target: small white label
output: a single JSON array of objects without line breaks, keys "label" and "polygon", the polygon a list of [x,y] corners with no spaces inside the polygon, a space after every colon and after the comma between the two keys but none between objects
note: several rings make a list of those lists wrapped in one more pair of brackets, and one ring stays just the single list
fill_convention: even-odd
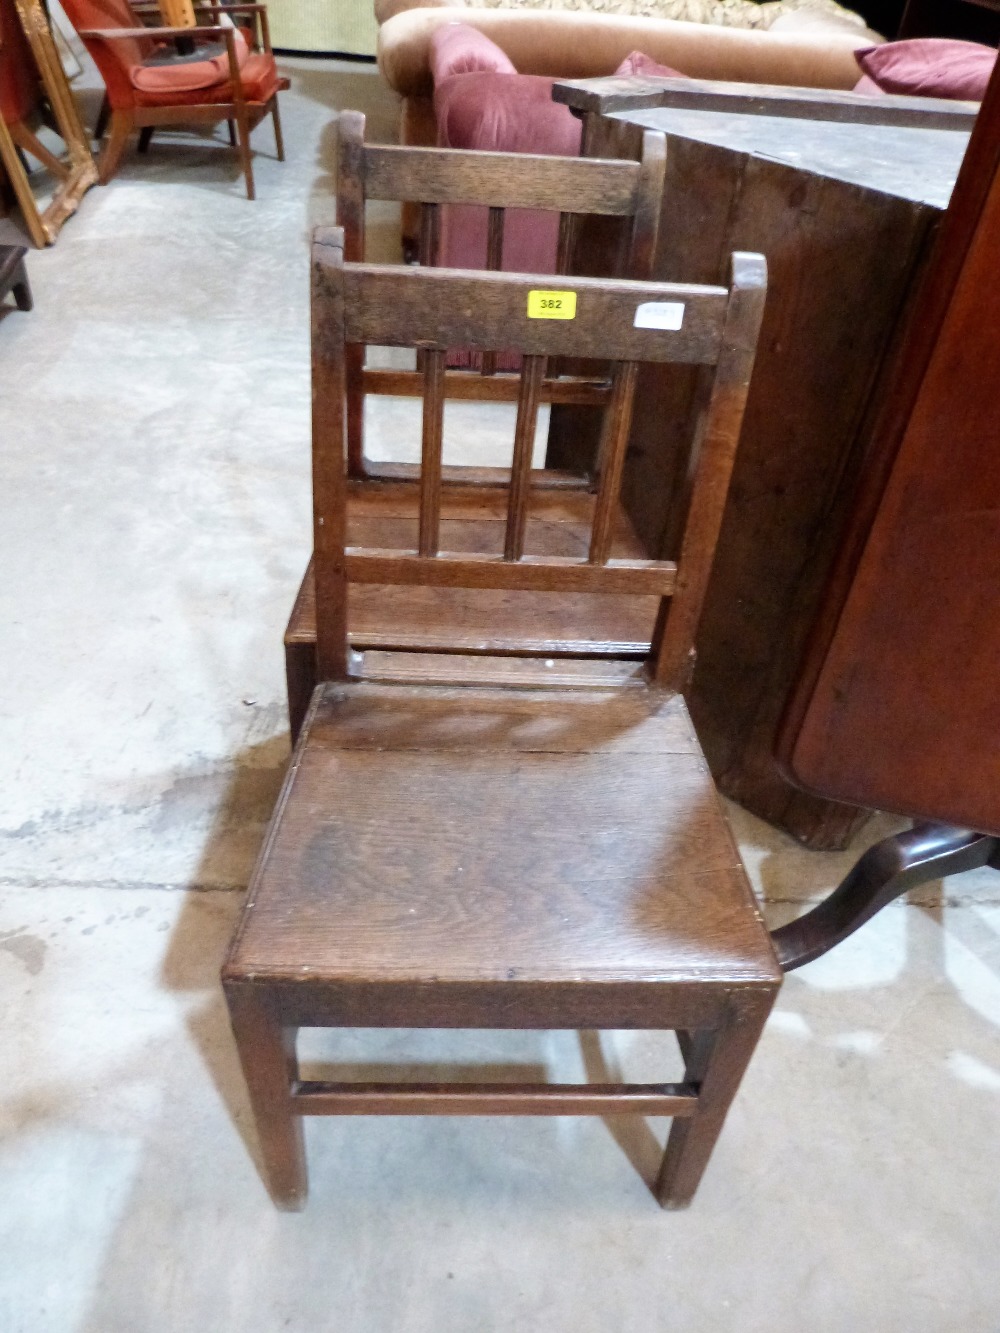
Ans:
[{"label": "small white label", "polygon": [[683,322],[685,307],[682,302],[647,302],[639,305],[635,311],[634,327],[638,328],[677,331],[681,329]]}]

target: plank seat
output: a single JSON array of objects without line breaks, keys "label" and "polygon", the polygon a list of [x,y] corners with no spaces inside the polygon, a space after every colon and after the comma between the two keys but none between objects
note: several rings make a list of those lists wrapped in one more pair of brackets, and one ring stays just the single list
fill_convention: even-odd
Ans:
[{"label": "plank seat", "polygon": [[777,980],[774,958],[681,695],[621,685],[603,686],[598,674],[595,685],[553,690],[373,681],[329,682],[318,687],[300,738],[265,855],[255,877],[225,975],[290,985],[289,999],[315,985],[334,989],[338,1013],[348,1021],[407,1026],[601,1027],[624,1004],[638,1026],[659,1026],[659,1012],[688,1027],[712,1023],[726,1006],[734,985],[771,989]]}]

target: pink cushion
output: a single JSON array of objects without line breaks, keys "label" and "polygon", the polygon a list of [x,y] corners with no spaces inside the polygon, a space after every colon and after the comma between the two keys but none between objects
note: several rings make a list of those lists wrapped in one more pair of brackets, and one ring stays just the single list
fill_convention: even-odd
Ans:
[{"label": "pink cushion", "polygon": [[923,38],[906,40],[858,50],[855,54],[862,72],[873,80],[882,91],[889,93],[977,101],[983,98],[997,58],[997,50],[974,43],[940,38]]},{"label": "pink cushion", "polygon": [[[206,60],[175,64],[148,66],[143,65],[135,66],[130,72],[132,86],[145,94],[175,94],[205,89],[228,80],[230,75],[228,55],[224,53]],[[236,30],[235,47],[237,63],[240,69],[245,66],[250,55],[249,47],[242,33]]]},{"label": "pink cushion", "polygon": [[467,24],[453,23],[437,28],[432,36],[430,46],[430,68],[435,87],[452,75],[481,72],[516,74],[516,68],[501,48],[477,29]]},{"label": "pink cushion", "polygon": [[645,76],[662,77],[688,77],[672,67],[661,64],[641,51],[632,51],[614,72],[615,77]]},{"label": "pink cushion", "polygon": [[854,93],[869,96],[886,96],[884,90],[867,75],[863,75],[852,90]]},{"label": "pink cushion", "polygon": [[[551,101],[552,78],[504,73],[455,74],[436,87],[434,96],[439,146],[460,149],[579,156],[582,123],[564,106]],[[509,209],[505,216],[502,267],[504,271],[550,274],[556,270],[559,214],[535,210]],[[481,269],[486,268],[488,212],[483,206],[445,206],[441,211],[439,264],[450,267]],[[462,351],[451,351],[448,357],[449,366],[474,365],[477,359]],[[516,354],[501,354],[499,369],[515,369],[520,362]]]},{"label": "pink cushion", "polygon": [[554,80],[550,77],[504,73],[455,74],[435,87],[434,98],[439,146],[487,151],[520,152],[576,156],[580,151],[581,123],[564,105],[553,103],[551,93]]}]

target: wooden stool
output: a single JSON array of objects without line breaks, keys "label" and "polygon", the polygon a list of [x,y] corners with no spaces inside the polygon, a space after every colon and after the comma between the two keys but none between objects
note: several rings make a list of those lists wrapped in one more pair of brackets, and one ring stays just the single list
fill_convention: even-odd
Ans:
[{"label": "wooden stool", "polygon": [[18,308],[27,312],[33,308],[33,301],[24,258],[27,252],[25,247],[11,246],[0,246],[0,301],[11,291]]},{"label": "wooden stool", "polygon": [[[781,975],[678,689],[685,678],[736,447],[764,300],[764,261],[758,256],[735,256],[732,289],[562,278],[558,297],[575,310],[574,319],[533,318],[540,278],[343,264],[340,231],[318,233],[313,264],[315,585],[320,676],[222,976],[275,1203],[299,1208],[307,1193],[301,1120],[305,1114],[650,1114],[675,1116],[656,1190],[665,1206],[684,1206],[692,1197],[780,984]],[[303,1082],[298,1075],[294,1037],[299,1026],[667,1029],[677,1032],[686,1067],[681,1083],[573,1085]],[[348,592],[356,586],[494,589],[513,607],[522,596],[657,600],[656,640],[645,661],[379,650],[358,654],[348,645]],[[415,531],[405,547],[349,545],[345,351],[360,343],[424,348],[424,424]],[[693,451],[688,522],[679,562],[651,561],[616,549],[618,494],[638,365],[650,360],[714,365],[700,437]],[[596,355],[616,364],[604,413],[600,475],[584,552],[556,555],[534,548],[530,455],[546,357]],[[513,346],[523,354],[513,458],[500,543],[477,515],[447,522],[440,452],[445,351],[456,345],[482,352]]]}]

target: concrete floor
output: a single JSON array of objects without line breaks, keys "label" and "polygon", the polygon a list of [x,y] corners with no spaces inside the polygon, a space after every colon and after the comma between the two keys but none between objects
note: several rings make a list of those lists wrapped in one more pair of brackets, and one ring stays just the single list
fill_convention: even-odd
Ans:
[{"label": "concrete floor", "polygon": [[[288,755],[279,636],[309,545],[306,242],[312,224],[332,219],[329,124],[338,106],[367,109],[375,135],[392,137],[396,108],[370,68],[290,61],[293,88],[283,101],[289,162],[273,162],[268,127],[256,131],[259,202],[246,203],[232,154],[219,145],[164,138],[107,188],[91,192],[53,250],[28,256],[37,309],[0,318],[0,465],[3,469],[0,877],[0,1330],[11,1333],[525,1330],[998,1330],[1000,1289],[994,1239],[1000,1219],[1000,877],[967,874],[890,909],[832,956],[789,978],[697,1200],[688,1213],[660,1213],[647,1190],[665,1125],[591,1120],[330,1120],[307,1124],[313,1196],[304,1214],[273,1211],[256,1173],[256,1143],[217,984],[218,968]],[[667,1037],[526,1034],[476,1038],[347,1033],[305,1043],[314,1060],[527,1062],[560,1079],[617,1066],[638,1077],[662,1077],[674,1058]],[[858,853],[812,855],[735,808],[732,822],[770,917],[777,923],[835,884]],[[880,818],[869,838],[897,826]]]}]

